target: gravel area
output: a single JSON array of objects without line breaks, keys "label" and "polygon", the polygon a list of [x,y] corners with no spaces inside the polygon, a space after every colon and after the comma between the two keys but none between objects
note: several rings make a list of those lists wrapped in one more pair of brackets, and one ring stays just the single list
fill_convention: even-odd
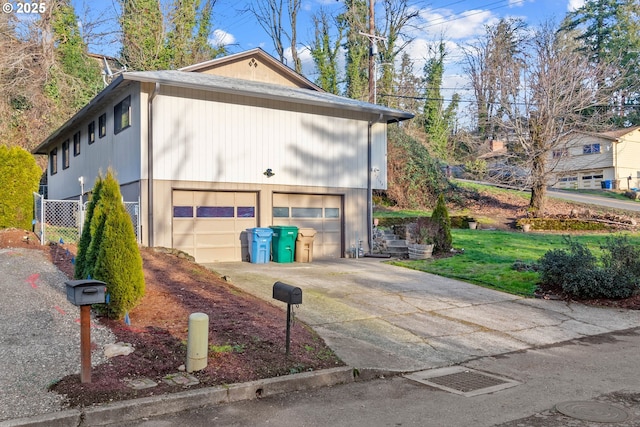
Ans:
[{"label": "gravel area", "polygon": [[[47,386],[67,375],[80,372],[80,330],[79,319],[80,309],[67,301],[65,283],[67,277],[54,266],[42,251],[22,249],[0,249],[0,391],[0,421],[59,411],[66,407],[64,396],[47,391]],[[104,361],[102,349],[105,344],[116,342],[110,330],[92,321],[91,338],[95,345],[91,360],[94,365]]]}]

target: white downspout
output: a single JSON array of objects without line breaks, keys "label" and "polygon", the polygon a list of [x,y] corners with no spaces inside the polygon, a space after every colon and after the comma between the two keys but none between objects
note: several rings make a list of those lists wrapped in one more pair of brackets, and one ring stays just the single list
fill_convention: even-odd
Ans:
[{"label": "white downspout", "polygon": [[149,97],[148,102],[148,118],[147,131],[148,135],[147,148],[147,164],[148,196],[148,202],[147,206],[148,214],[148,247],[154,247],[154,236],[153,193],[154,195],[153,188],[153,102],[160,89],[160,83],[156,81],[154,88]]}]

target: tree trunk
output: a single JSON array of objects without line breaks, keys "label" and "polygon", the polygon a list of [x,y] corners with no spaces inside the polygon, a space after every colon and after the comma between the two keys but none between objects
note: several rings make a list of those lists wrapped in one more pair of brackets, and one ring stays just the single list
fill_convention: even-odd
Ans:
[{"label": "tree trunk", "polygon": [[544,214],[544,208],[546,197],[546,185],[545,162],[545,157],[537,154],[532,161],[532,180],[531,197],[529,207],[529,215],[535,217],[542,217]]}]

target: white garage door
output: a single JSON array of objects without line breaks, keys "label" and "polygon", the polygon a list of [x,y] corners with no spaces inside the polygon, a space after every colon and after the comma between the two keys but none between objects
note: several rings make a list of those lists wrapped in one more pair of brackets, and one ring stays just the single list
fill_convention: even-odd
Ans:
[{"label": "white garage door", "polygon": [[186,252],[194,256],[197,262],[238,261],[245,260],[247,256],[246,228],[256,227],[257,201],[256,193],[248,192],[182,191],[177,189],[173,193],[173,247]]},{"label": "white garage door", "polygon": [[314,228],[317,232],[314,241],[313,254],[314,258],[323,257],[329,257],[338,258],[342,256],[342,196],[327,195],[287,194],[273,193],[273,224],[296,226],[300,228]]}]

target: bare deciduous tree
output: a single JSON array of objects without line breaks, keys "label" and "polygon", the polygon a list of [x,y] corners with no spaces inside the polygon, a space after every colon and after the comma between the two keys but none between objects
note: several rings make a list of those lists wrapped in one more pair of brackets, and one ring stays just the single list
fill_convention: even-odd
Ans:
[{"label": "bare deciduous tree", "polygon": [[300,73],[302,69],[298,53],[297,40],[297,18],[301,4],[301,0],[287,0],[288,28],[284,25],[285,13],[283,0],[257,0],[252,2],[248,9],[255,17],[259,24],[270,37],[274,45],[275,50],[281,62],[285,63],[285,51],[284,38],[286,37],[289,42],[290,48],[295,70]]},{"label": "bare deciduous tree", "polygon": [[590,64],[586,58],[565,45],[554,24],[546,23],[531,34],[523,45],[523,51],[519,61],[503,62],[501,66],[511,68],[497,71],[500,76],[519,76],[520,84],[500,93],[499,102],[500,119],[499,126],[524,169],[530,171],[531,187],[530,214],[537,216],[544,215],[547,186],[554,167],[552,156],[553,150],[561,147],[570,132],[578,130],[596,130],[607,122],[607,118],[597,112],[599,106],[606,105],[613,86],[605,64]]}]

